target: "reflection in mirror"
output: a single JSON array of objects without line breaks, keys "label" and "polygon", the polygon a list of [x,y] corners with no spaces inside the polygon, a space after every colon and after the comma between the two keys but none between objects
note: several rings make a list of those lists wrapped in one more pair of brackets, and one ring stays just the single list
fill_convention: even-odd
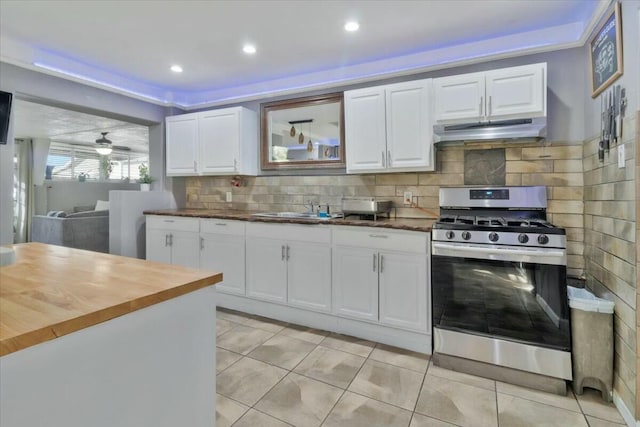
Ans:
[{"label": "reflection in mirror", "polygon": [[345,167],[344,148],[343,109],[343,93],[338,93],[261,104],[261,151],[262,169],[287,169],[310,168]]}]

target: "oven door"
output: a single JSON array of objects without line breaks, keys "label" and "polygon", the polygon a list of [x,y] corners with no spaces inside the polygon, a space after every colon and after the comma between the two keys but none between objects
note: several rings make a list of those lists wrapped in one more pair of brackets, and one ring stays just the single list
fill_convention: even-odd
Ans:
[{"label": "oven door", "polygon": [[[432,317],[434,328],[434,350],[459,356],[493,363],[503,361],[510,357],[521,359],[530,358],[532,350],[539,358],[541,349],[561,352],[564,367],[568,356],[569,372],[556,375],[570,378],[570,353],[571,342],[566,283],[566,251],[562,249],[544,248],[534,248],[442,242],[432,242]],[[504,354],[479,355],[475,357],[475,352],[483,352],[483,347],[494,353],[501,347]],[[513,367],[539,373],[539,368],[523,368],[518,360]]]}]

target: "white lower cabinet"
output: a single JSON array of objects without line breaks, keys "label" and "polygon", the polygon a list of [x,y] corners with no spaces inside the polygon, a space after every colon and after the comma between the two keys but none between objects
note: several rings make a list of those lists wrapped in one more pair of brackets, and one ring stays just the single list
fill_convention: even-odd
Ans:
[{"label": "white lower cabinet", "polygon": [[379,320],[381,324],[410,329],[427,330],[427,260],[425,254],[413,254],[385,251],[379,253]]},{"label": "white lower cabinet", "polygon": [[239,295],[245,295],[245,223],[240,221],[234,221],[214,219],[200,219],[200,268],[207,270],[223,272],[223,281],[216,285],[216,291]]},{"label": "white lower cabinet", "polygon": [[[246,309],[248,304],[276,307],[275,312],[262,312],[277,318],[280,311],[293,310],[303,324],[314,315],[339,325],[349,322],[366,326],[372,335],[365,338],[421,350],[430,349],[429,278],[429,233],[375,228],[322,224],[305,225],[149,215],[147,219],[147,259],[215,271],[223,272],[223,281],[216,286],[216,290],[241,304],[230,308]],[[344,333],[357,335],[363,331],[360,326],[350,329],[336,329]],[[288,317],[284,321],[295,321],[295,317]]]},{"label": "white lower cabinet", "polygon": [[286,303],[290,305],[317,311],[330,311],[331,295],[331,262],[330,229],[322,226],[314,226],[275,224],[261,224],[247,223],[246,274],[247,296],[273,302]]},{"label": "white lower cabinet", "polygon": [[246,275],[247,281],[247,296],[274,302],[285,303],[287,298],[287,276],[286,247],[283,240],[248,236],[247,241]]},{"label": "white lower cabinet", "polygon": [[199,220],[196,218],[183,218],[163,216],[148,216],[146,220],[146,259],[156,261],[188,267],[198,268],[200,263],[199,228]]},{"label": "white lower cabinet", "polygon": [[364,228],[358,230],[345,228],[344,230],[336,228],[333,235],[333,312],[338,315],[358,319],[371,321],[390,326],[414,330],[427,331],[429,327],[428,304],[429,293],[428,266],[428,233],[386,231]]},{"label": "white lower cabinet", "polygon": [[293,241],[288,243],[287,249],[288,253],[287,270],[288,300],[289,305],[320,311],[330,312],[331,308],[331,247],[326,243],[300,242]]},{"label": "white lower cabinet", "polygon": [[342,246],[335,246],[333,250],[333,312],[340,315],[353,318],[374,321],[378,321],[378,282],[377,261],[378,255],[376,251],[363,248],[357,248]]}]

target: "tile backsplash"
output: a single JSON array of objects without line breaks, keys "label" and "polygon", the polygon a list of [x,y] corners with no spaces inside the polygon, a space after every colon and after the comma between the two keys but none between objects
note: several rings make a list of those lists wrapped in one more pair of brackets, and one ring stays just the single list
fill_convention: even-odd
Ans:
[{"label": "tile backsplash", "polygon": [[[186,177],[186,208],[217,209],[230,209],[252,211],[306,211],[308,202],[324,206],[329,203],[332,212],[340,211],[342,197],[374,197],[378,199],[391,200],[394,204],[396,217],[435,218],[439,217],[438,196],[440,186],[465,185],[465,174],[470,175],[469,170],[478,171],[478,161],[490,159],[490,165],[507,185],[544,185],[548,187],[549,219],[556,224],[567,228],[569,274],[582,277],[584,270],[584,261],[582,256],[583,226],[583,182],[582,167],[583,147],[581,143],[478,143],[456,146],[447,146],[436,151],[437,164],[435,172],[348,175],[312,175],[242,177],[242,187],[234,187],[231,183],[232,177]],[[406,190],[413,193],[413,206],[403,205],[403,194]],[[226,202],[226,194],[230,190],[233,202]],[[485,174],[492,173],[486,168],[480,171]]]}]

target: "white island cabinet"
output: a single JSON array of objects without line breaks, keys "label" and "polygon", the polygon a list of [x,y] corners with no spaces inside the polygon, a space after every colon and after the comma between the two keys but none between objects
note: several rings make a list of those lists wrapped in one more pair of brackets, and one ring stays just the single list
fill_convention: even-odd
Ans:
[{"label": "white island cabinet", "polygon": [[2,310],[2,327],[0,333],[0,426],[5,427],[147,427],[214,426],[216,416],[216,294],[213,285],[221,280],[220,274],[95,252],[39,243],[12,245],[16,255],[16,263],[0,268],[0,306]]},{"label": "white island cabinet", "polygon": [[431,120],[431,102],[432,80],[427,79],[361,89],[345,92],[345,130],[347,166],[347,173],[421,171],[434,170],[432,121]]}]

